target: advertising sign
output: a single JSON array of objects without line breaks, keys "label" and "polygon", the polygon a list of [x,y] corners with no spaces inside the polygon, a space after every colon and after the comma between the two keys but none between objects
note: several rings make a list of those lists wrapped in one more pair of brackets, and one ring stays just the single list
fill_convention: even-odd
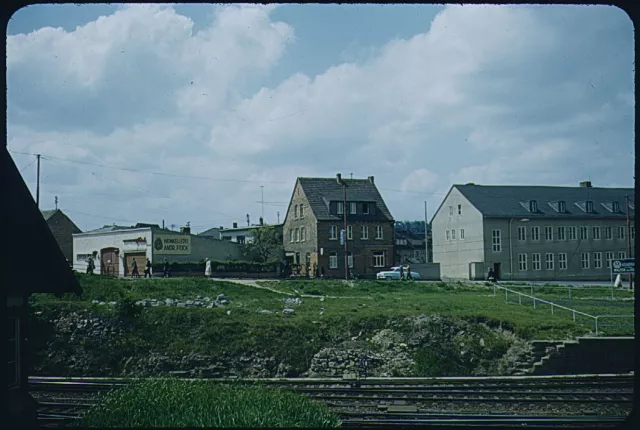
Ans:
[{"label": "advertising sign", "polygon": [[631,258],[626,259],[620,259],[612,261],[612,269],[613,273],[635,273],[635,259]]},{"label": "advertising sign", "polygon": [[169,255],[174,255],[178,254],[183,255],[187,255],[191,254],[191,235],[154,235],[153,244],[153,250],[154,254]]}]

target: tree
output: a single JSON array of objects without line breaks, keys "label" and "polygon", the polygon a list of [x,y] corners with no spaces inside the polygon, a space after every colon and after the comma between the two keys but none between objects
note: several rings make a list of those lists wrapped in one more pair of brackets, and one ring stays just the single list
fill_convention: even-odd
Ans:
[{"label": "tree", "polygon": [[261,262],[265,262],[271,259],[279,258],[281,254],[283,247],[282,239],[274,226],[266,225],[256,228],[252,241],[245,243],[244,248],[244,255],[251,260]]}]

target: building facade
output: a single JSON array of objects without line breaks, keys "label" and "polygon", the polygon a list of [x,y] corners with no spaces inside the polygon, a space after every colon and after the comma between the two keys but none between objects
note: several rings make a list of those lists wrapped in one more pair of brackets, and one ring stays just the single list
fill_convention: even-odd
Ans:
[{"label": "building facade", "polygon": [[408,264],[406,263],[419,264],[426,263],[432,261],[432,253],[431,230],[429,225],[426,237],[425,236],[425,222],[412,222],[408,223],[402,222],[396,222],[394,227],[396,251],[396,264]]},{"label": "building facade", "polygon": [[238,223],[233,223],[233,228],[225,228],[222,226],[210,229],[199,234],[199,236],[207,236],[240,244],[251,243],[254,237],[255,231],[264,225],[268,225],[273,226],[278,233],[282,242],[283,238],[283,224],[263,224],[261,219],[261,223],[257,225],[243,226],[238,226]]},{"label": "building facade", "polygon": [[[374,176],[364,179],[344,179],[338,174],[336,178],[297,178],[283,226],[285,254],[292,263],[303,267],[303,272],[324,269],[325,276],[337,278],[345,276],[345,266],[359,276],[370,277],[379,271],[389,267],[394,264],[394,221],[374,182]],[[347,254],[341,241],[341,235],[347,244]],[[344,218],[346,212],[346,229]]]},{"label": "building facade", "polygon": [[148,257],[152,263],[166,259],[170,262],[194,262],[201,261],[207,258],[218,261],[229,261],[241,259],[241,250],[239,244],[210,237],[192,235],[188,227],[182,228],[180,232],[162,229],[158,226],[139,224],[131,227],[119,226],[108,226],[92,231],[73,235],[74,263],[75,270],[85,271],[89,257],[94,258],[96,268],[94,273],[115,276],[130,276],[132,264],[134,258],[141,273]]},{"label": "building facade", "polygon": [[66,259],[71,263],[73,260],[73,239],[71,235],[81,233],[81,231],[70,218],[59,209],[54,210],[42,210],[41,212],[43,217],[47,223]]},{"label": "building facade", "polygon": [[588,180],[575,187],[453,185],[432,220],[434,261],[439,263],[443,279],[486,279],[489,268],[493,269],[498,279],[554,281],[587,280],[612,280],[611,260],[630,257],[635,245],[635,211],[634,190],[630,188],[594,188]]}]

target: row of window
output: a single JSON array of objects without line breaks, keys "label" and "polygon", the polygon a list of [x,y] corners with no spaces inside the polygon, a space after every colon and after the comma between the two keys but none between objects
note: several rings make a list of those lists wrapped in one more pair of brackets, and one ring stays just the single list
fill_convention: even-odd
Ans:
[{"label": "row of window", "polygon": [[[591,254],[593,254],[593,269],[603,269],[602,252],[592,252],[594,253],[583,252],[581,255],[581,269],[589,269],[591,265]],[[521,252],[518,256],[518,267],[519,271],[528,271],[528,254]],[[542,270],[541,253],[531,253],[532,270]],[[545,253],[545,270],[555,270],[554,253]],[[566,270],[568,265],[567,253],[558,253],[558,270]],[[611,263],[614,258],[615,252],[606,252],[605,256],[606,268],[611,268]],[[625,251],[619,251],[617,254],[617,259],[624,259],[627,255]]]},{"label": "row of window", "polygon": [[[445,233],[446,233],[446,240],[448,241],[452,240],[456,240],[456,230],[454,229],[450,229],[452,230],[447,229]],[[460,241],[465,239],[465,230],[460,228],[459,233],[459,237]]]},{"label": "row of window", "polygon": [[[379,268],[385,267],[385,254],[382,250],[377,252],[373,252],[373,266]],[[338,252],[329,252],[329,269],[338,269]],[[353,255],[350,251],[347,254],[347,264],[349,268],[353,268]]]},{"label": "row of window", "polygon": [[306,234],[305,227],[298,227],[300,228],[295,228],[290,230],[290,243],[299,242],[305,242],[306,240]]},{"label": "row of window", "polygon": [[294,219],[303,219],[304,217],[304,208],[303,204],[298,204],[300,205],[294,205]]},{"label": "row of window", "polygon": [[[559,241],[572,240],[577,240],[577,234],[580,233],[580,240],[588,240],[588,227],[582,225],[579,229],[576,227],[565,227],[561,226],[556,228],[557,237],[555,238]],[[492,252],[501,252],[501,230],[495,228],[492,232]],[[554,231],[553,227],[549,226],[544,227],[545,241],[554,241],[553,235]],[[540,231],[538,225],[531,228],[531,241],[540,241]],[[526,241],[526,226],[518,226],[518,241]],[[616,238],[621,240],[625,238],[626,227],[618,225]],[[600,227],[592,227],[592,236],[593,240],[601,240]],[[605,228],[605,239],[609,240],[613,240],[613,227],[609,226]],[[630,227],[630,238],[635,241],[635,227]],[[451,230],[452,239],[455,240],[455,230]],[[446,233],[447,240],[449,240],[450,232],[448,229]],[[461,228],[461,236],[464,236],[464,230]]]},{"label": "row of window", "polygon": [[[358,206],[357,202],[350,202],[348,203],[349,207],[349,213],[353,215],[358,213],[357,210],[357,206]],[[344,202],[337,202],[336,209],[337,214],[344,214]],[[362,214],[367,215],[370,213],[369,207],[369,203],[362,203]]]},{"label": "row of window", "polygon": [[[449,206],[449,215],[450,217],[454,216],[454,206],[450,205],[452,206]],[[460,215],[461,215],[462,207],[461,203],[460,205],[459,203],[457,206],[457,214]]]},{"label": "row of window", "polygon": [[[290,243],[306,241],[306,236],[305,227],[300,227],[298,228],[294,228],[290,230]],[[360,229],[360,240],[369,240],[369,226],[363,224]],[[338,226],[334,225],[331,225],[329,231],[329,240],[338,240]],[[375,239],[380,240],[384,239],[383,231],[383,227],[377,224],[375,234]],[[353,226],[349,225],[347,228],[347,240],[353,240]]]},{"label": "row of window", "polygon": [[[589,240],[589,229],[586,225],[578,227],[574,226],[567,227],[559,226],[555,229],[557,240],[577,240],[579,235],[580,240]],[[534,225],[530,230],[530,240],[535,241],[540,241],[540,227]],[[552,241],[554,238],[554,229],[550,226],[544,226],[544,236],[546,241]],[[526,226],[518,226],[518,241],[527,241],[527,230]],[[595,225],[591,230],[591,236],[593,240],[601,240],[601,227]],[[616,229],[616,239],[625,240],[625,233],[627,229],[625,226],[618,226]],[[608,226],[604,228],[604,238],[611,241],[614,237],[614,232],[613,227]],[[635,227],[630,227],[630,236],[632,240],[635,239]]]}]

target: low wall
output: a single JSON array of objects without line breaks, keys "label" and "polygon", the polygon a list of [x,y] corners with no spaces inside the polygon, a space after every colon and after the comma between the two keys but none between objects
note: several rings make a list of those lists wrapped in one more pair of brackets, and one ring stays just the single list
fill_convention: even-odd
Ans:
[{"label": "low wall", "polygon": [[419,272],[421,280],[441,280],[440,267],[440,263],[424,263],[420,264],[411,264],[411,271]]}]

